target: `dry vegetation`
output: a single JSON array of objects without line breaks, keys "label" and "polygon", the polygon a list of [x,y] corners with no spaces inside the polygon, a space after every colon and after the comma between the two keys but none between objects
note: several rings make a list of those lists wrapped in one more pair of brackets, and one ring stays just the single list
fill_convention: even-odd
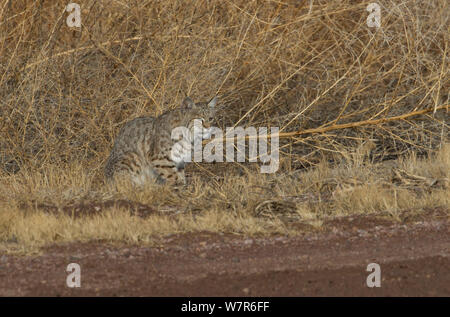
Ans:
[{"label": "dry vegetation", "polygon": [[[371,213],[399,220],[431,208],[442,207],[448,216],[450,155],[448,132],[449,90],[449,6],[446,0],[377,1],[382,9],[381,28],[377,30],[366,25],[368,1],[227,1],[125,1],[77,1],[82,7],[82,28],[67,27],[65,7],[69,1],[47,1],[5,0],[0,5],[0,250],[30,250],[52,242],[96,239],[127,242],[154,242],[158,236],[181,232],[214,231],[244,234],[296,233],[302,230],[302,223],[318,228],[325,219],[343,215]],[[207,99],[216,94],[223,105],[215,124],[222,128],[235,125],[277,127],[285,134],[280,141],[280,168],[276,174],[262,175],[253,165],[232,163],[190,165],[191,184],[184,188],[153,187],[135,189],[125,184],[110,186],[104,183],[102,169],[115,135],[126,121],[142,115],[156,115],[179,104],[186,94],[197,100]]]}]

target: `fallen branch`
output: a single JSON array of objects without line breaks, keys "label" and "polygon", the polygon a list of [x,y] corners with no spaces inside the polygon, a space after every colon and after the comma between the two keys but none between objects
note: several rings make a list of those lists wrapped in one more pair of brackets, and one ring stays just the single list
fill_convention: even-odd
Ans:
[{"label": "fallen branch", "polygon": [[375,125],[393,121],[404,120],[409,118],[438,110],[444,109],[449,110],[450,104],[437,107],[429,108],[411,112],[406,114],[401,115],[387,118],[376,119],[372,120],[367,120],[349,123],[332,125],[328,127],[322,127],[304,130],[295,131],[295,132],[280,133],[278,137],[282,138],[315,133],[322,133],[330,131],[363,126],[370,125]]},{"label": "fallen branch", "polygon": [[[256,136],[250,136],[246,135],[244,140],[272,137],[287,138],[301,135],[319,133],[323,133],[331,131],[364,126],[372,125],[376,125],[389,122],[408,119],[417,116],[443,109],[449,110],[450,104],[437,107],[429,108],[415,111],[401,115],[387,118],[376,119],[372,120],[367,120],[342,124],[336,124],[329,126],[325,127],[321,127],[309,129],[290,132],[283,132],[275,134],[262,135]],[[237,137],[230,137],[228,138],[223,138],[213,139],[212,142],[228,140],[233,140]],[[209,143],[209,140],[204,140],[203,144]],[[243,139],[239,137],[240,141]]]}]

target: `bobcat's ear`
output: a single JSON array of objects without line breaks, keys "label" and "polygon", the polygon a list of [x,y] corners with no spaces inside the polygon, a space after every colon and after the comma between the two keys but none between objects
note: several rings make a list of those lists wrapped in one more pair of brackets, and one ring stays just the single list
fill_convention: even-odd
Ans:
[{"label": "bobcat's ear", "polygon": [[209,100],[208,107],[212,110],[214,110],[217,103],[217,96],[215,96],[210,102]]},{"label": "bobcat's ear", "polygon": [[186,97],[183,101],[182,103],[182,107],[188,108],[192,108],[196,105],[195,104],[191,98],[190,97]]}]

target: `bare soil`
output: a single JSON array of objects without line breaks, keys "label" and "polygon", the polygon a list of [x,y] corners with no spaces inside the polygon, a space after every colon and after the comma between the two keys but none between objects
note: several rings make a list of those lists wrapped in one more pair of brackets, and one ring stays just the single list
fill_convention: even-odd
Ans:
[{"label": "bare soil", "polygon": [[[153,246],[125,246],[113,245],[99,241],[85,244],[75,243],[48,247],[38,256],[0,255],[0,296],[450,296],[450,240],[448,214],[441,210],[424,219],[414,219],[401,223],[367,216],[347,217],[327,222],[319,229],[307,232],[298,236],[245,237],[229,234],[193,233],[166,237]],[[73,262],[81,265],[81,287],[74,289],[66,287],[67,265]],[[370,288],[366,286],[366,279],[369,274],[366,270],[369,263],[378,263],[381,268],[381,288]]]}]

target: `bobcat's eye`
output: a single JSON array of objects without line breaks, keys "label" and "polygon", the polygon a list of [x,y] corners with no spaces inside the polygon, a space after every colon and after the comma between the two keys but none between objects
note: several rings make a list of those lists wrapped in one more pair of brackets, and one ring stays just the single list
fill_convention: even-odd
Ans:
[{"label": "bobcat's eye", "polygon": [[205,128],[209,128],[210,126],[210,121],[206,122],[204,121],[206,120],[202,119],[202,124]]}]

